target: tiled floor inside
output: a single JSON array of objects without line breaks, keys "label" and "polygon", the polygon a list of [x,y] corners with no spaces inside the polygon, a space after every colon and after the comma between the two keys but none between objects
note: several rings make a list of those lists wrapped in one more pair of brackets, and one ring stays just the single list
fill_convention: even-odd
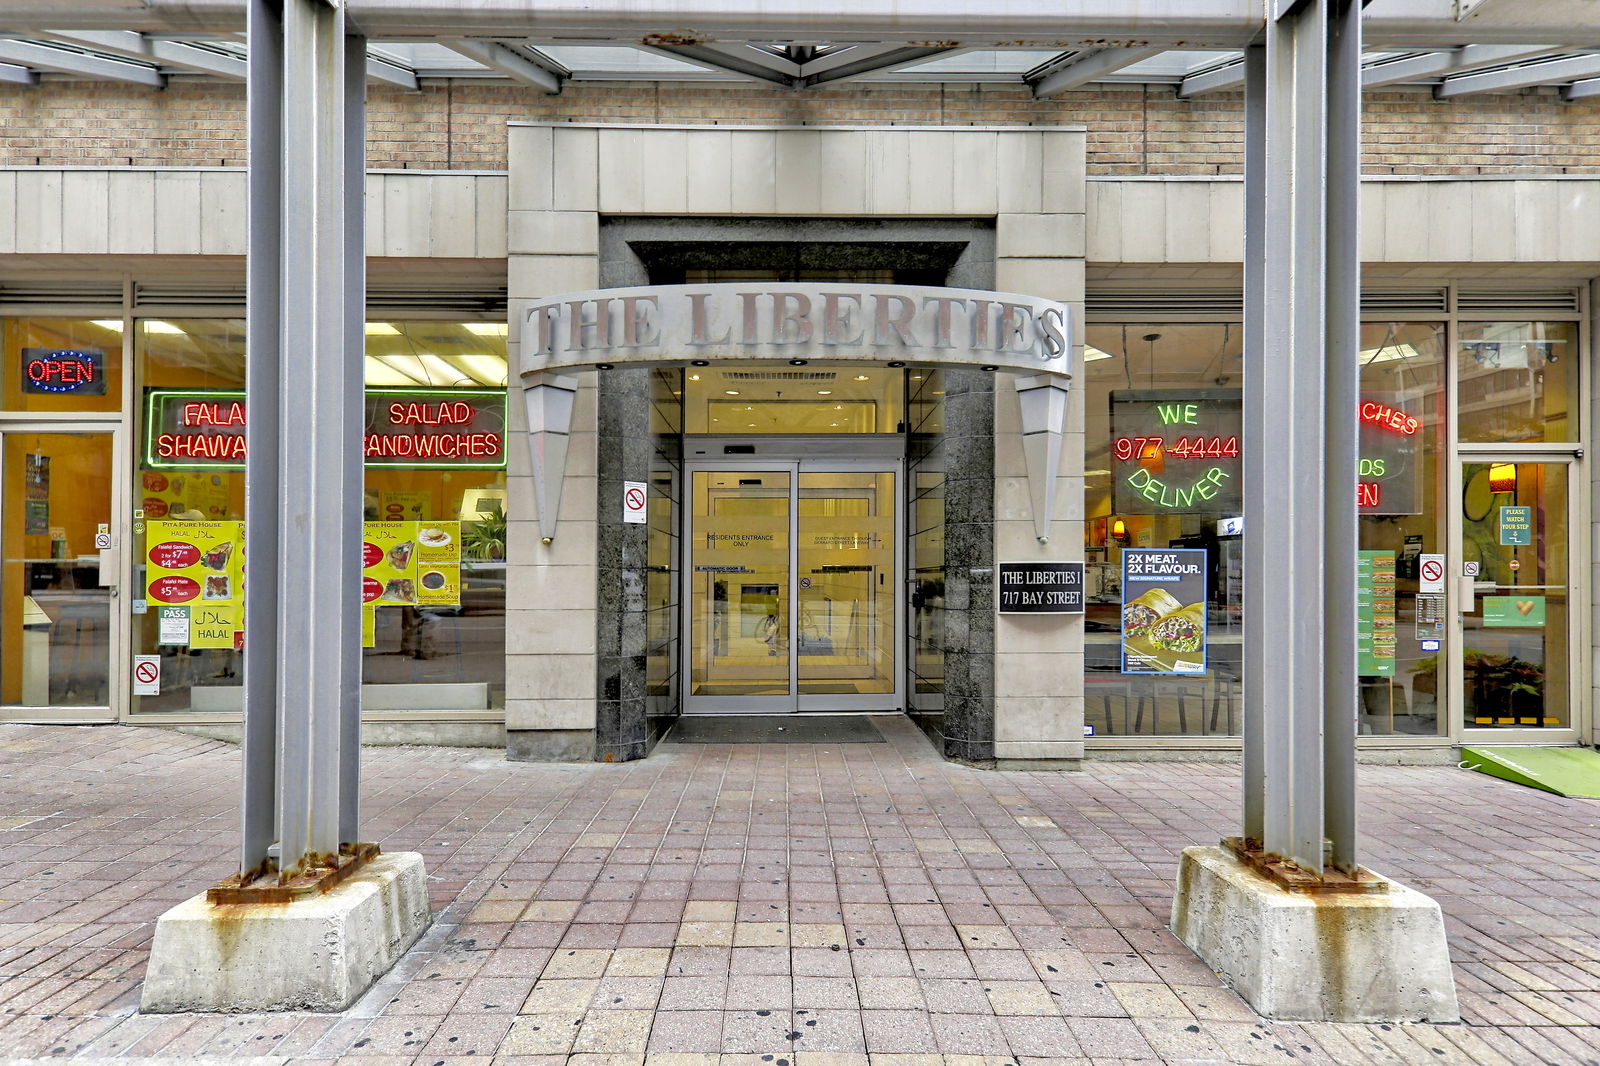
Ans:
[{"label": "tiled floor inside", "polygon": [[944,763],[905,719],[879,718],[889,744],[662,745],[650,759],[622,766],[508,764],[493,750],[379,747],[365,751],[365,834],[388,850],[421,851],[431,876],[436,923],[417,948],[355,1007],[339,1015],[142,1016],[135,1007],[155,918],[235,869],[239,751],[230,745],[149,728],[0,726],[0,1058],[358,1061],[364,1066],[506,1063],[677,1066],[1029,1066],[1034,1063],[1600,1064],[1600,808],[1446,767],[1362,767],[1363,860],[1436,897],[1445,909],[1464,1019],[1461,1025],[1276,1024],[1261,1020],[1165,930],[1179,850],[1236,830],[1238,767],[1194,762],[1097,763],[1080,773],[984,772]]}]

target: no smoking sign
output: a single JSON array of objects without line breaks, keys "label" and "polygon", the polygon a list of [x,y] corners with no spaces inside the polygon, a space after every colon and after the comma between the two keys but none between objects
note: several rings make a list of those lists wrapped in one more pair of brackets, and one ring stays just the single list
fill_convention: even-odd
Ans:
[{"label": "no smoking sign", "polygon": [[133,678],[133,694],[138,695],[160,695],[161,662],[159,655],[135,655],[134,659]]},{"label": "no smoking sign", "polygon": [[1443,554],[1421,554],[1419,562],[1419,593],[1444,593],[1445,562]]},{"label": "no smoking sign", "polygon": [[623,522],[633,524],[644,524],[647,519],[647,486],[644,482],[623,482]]}]

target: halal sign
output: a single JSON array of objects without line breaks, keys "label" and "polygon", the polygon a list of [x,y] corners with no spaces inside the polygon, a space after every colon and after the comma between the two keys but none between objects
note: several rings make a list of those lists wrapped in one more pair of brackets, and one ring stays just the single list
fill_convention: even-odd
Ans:
[{"label": "halal sign", "polygon": [[107,390],[104,375],[104,352],[97,349],[62,350],[39,348],[23,348],[22,353],[22,391],[26,394],[60,394],[105,395]]}]

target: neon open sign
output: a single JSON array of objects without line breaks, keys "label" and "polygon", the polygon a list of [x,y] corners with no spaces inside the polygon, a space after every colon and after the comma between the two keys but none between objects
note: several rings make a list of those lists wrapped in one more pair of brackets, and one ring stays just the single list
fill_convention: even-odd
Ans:
[{"label": "neon open sign", "polygon": [[97,349],[66,350],[39,348],[23,348],[22,353],[22,391],[26,394],[60,394],[105,395],[107,390],[104,375],[104,352]]},{"label": "neon open sign", "polygon": [[[364,458],[368,467],[502,468],[506,465],[505,432],[506,391],[502,389],[368,389],[365,394]],[[245,464],[247,412],[244,392],[236,390],[148,390],[144,465],[154,468],[193,469],[211,468],[242,469]]]}]

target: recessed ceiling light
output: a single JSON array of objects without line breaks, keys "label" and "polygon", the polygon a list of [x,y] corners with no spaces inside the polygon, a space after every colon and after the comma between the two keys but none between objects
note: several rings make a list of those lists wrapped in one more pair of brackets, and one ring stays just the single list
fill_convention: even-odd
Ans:
[{"label": "recessed ceiling light", "polygon": [[106,319],[104,320],[92,320],[92,324],[104,329],[119,332],[123,329],[123,319]]},{"label": "recessed ceiling light", "polygon": [[697,381],[701,380],[701,376],[698,374],[689,374],[689,380],[693,381]]},{"label": "recessed ceiling light", "polygon": [[147,334],[170,335],[184,335],[186,331],[179,327],[169,322],[157,320],[145,320],[142,324],[144,330]]},{"label": "recessed ceiling light", "polygon": [[854,380],[859,381],[865,381],[869,380],[869,376],[864,374],[860,374],[855,376]]},{"label": "recessed ceiling light", "polygon": [[824,396],[828,396],[832,394],[832,390],[819,390],[817,395]]},{"label": "recessed ceiling light", "polygon": [[919,374],[911,376],[912,380],[917,380],[919,381],[923,379],[923,375]]},{"label": "recessed ceiling light", "polygon": [[401,331],[391,324],[383,322],[369,322],[365,324],[366,336],[399,336]]},{"label": "recessed ceiling light", "polygon": [[467,331],[479,336],[508,336],[508,324],[503,322],[469,322],[463,324]]},{"label": "recessed ceiling light", "polygon": [[739,390],[725,390],[725,394],[731,396],[735,396],[740,395]]}]

